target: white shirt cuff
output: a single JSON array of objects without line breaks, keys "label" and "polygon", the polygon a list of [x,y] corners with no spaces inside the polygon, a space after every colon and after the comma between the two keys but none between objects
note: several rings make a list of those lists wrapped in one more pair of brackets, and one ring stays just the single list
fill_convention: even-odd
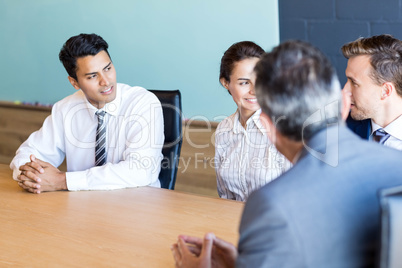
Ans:
[{"label": "white shirt cuff", "polygon": [[73,191],[86,190],[88,189],[87,175],[87,171],[78,171],[74,172],[66,172],[66,180],[67,188],[69,191]]}]

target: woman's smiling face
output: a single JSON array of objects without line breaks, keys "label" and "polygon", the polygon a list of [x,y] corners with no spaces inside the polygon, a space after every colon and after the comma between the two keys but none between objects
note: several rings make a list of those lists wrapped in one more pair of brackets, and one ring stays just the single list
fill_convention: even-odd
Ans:
[{"label": "woman's smiling face", "polygon": [[233,99],[237,105],[241,115],[248,117],[252,115],[256,111],[261,107],[258,104],[254,89],[256,76],[254,72],[254,68],[256,64],[260,59],[256,57],[244,59],[235,63],[234,67],[230,76],[230,81],[227,81],[224,79],[221,80],[222,85],[229,91]]}]

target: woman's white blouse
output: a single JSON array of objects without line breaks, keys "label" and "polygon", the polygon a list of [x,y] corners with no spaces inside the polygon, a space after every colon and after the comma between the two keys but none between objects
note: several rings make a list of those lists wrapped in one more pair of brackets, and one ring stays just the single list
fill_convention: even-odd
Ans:
[{"label": "woman's white blouse", "polygon": [[261,108],[253,114],[246,123],[248,129],[244,129],[240,123],[238,111],[225,119],[218,125],[215,135],[215,166],[217,178],[217,187],[219,196],[222,198],[245,201],[252,192],[258,189],[276,178],[291,167],[291,163],[281,154],[269,140],[265,129],[260,121]]}]

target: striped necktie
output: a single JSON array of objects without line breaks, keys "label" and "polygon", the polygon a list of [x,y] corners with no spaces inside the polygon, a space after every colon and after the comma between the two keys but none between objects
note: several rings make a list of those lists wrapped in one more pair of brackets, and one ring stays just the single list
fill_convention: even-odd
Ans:
[{"label": "striped necktie", "polygon": [[98,118],[98,122],[96,134],[96,138],[95,157],[95,166],[101,166],[105,164],[106,162],[106,125],[104,121],[104,117],[106,113],[105,111],[97,111],[96,114]]},{"label": "striped necktie", "polygon": [[389,134],[383,129],[380,129],[376,130],[373,134],[373,139],[377,142],[381,144],[384,144],[390,136],[390,134]]}]

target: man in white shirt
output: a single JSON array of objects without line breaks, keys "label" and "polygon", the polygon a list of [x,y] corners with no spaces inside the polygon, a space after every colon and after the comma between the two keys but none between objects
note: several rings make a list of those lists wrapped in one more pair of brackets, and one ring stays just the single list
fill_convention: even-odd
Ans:
[{"label": "man in white shirt", "polygon": [[343,46],[342,49],[343,55],[348,59],[348,63],[346,71],[347,81],[344,88],[352,93],[352,102],[350,116],[348,120],[348,126],[357,134],[363,138],[376,141],[389,147],[402,150],[402,42],[399,40],[389,35],[380,35],[367,38],[360,38]]},{"label": "man in white shirt", "polygon": [[[77,92],[56,103],[53,107],[51,115],[45,120],[41,129],[33,133],[20,147],[10,165],[13,170],[13,177],[24,190],[34,193],[62,190],[106,190],[151,185],[149,186],[161,187],[158,178],[162,156],[161,150],[164,141],[163,128],[163,117],[161,105],[157,97],[142,87],[132,87],[116,82],[116,72],[107,49],[109,45],[97,34],[80,34],[67,40],[60,52],[59,57],[69,75],[68,79]],[[67,172],[62,172],[57,168],[66,158]]]}]

